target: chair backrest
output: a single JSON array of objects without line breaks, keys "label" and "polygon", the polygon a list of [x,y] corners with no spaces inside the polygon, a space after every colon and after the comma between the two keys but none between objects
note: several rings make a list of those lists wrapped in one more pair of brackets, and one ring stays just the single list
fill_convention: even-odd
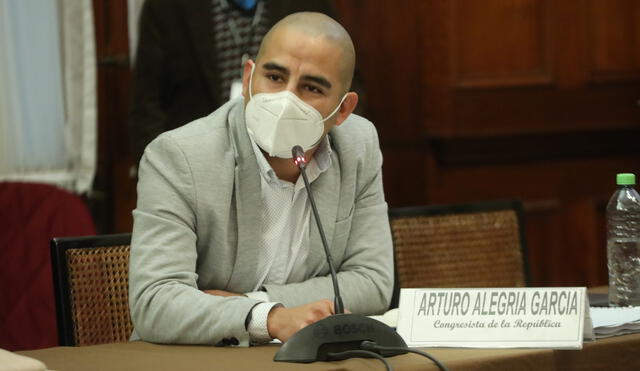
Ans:
[{"label": "chair backrest", "polygon": [[128,275],[131,234],[115,234],[89,237],[65,238],[54,238],[51,242],[52,265],[55,294],[59,344],[65,346],[77,346],[128,341],[133,328],[130,317],[128,301]]},{"label": "chair backrest", "polygon": [[396,279],[391,307],[397,306],[398,302],[399,288],[424,287],[442,288],[453,287],[510,287],[527,286],[529,273],[524,231],[522,204],[518,201],[492,201],[467,204],[425,206],[390,209],[389,213],[394,245],[394,253],[396,272]]}]

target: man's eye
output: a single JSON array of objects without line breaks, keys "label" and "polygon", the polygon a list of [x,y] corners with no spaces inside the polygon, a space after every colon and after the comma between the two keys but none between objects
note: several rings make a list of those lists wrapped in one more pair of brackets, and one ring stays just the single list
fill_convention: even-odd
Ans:
[{"label": "man's eye", "polygon": [[309,91],[316,94],[322,94],[323,92],[322,90],[317,87],[313,85],[307,85],[306,88]]},{"label": "man's eye", "polygon": [[270,80],[275,82],[279,82],[282,81],[282,77],[280,75],[272,74],[268,74],[267,77]]}]

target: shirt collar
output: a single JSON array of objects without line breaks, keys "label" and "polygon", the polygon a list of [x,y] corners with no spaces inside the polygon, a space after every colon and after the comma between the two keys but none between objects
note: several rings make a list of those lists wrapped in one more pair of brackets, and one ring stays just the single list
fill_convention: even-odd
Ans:
[{"label": "shirt collar", "polygon": [[317,164],[319,172],[321,173],[325,171],[330,167],[332,162],[331,157],[332,151],[330,143],[330,137],[326,134],[322,141],[319,143],[318,148],[314,154],[312,161],[315,161]]},{"label": "shirt collar", "polygon": [[[315,152],[311,160],[307,166],[308,177],[311,182],[330,167],[332,163],[331,157],[332,151],[330,143],[330,137],[327,134],[318,145],[318,148]],[[267,182],[276,182],[280,180],[266,159],[259,147],[251,137],[249,136],[261,175]]]}]

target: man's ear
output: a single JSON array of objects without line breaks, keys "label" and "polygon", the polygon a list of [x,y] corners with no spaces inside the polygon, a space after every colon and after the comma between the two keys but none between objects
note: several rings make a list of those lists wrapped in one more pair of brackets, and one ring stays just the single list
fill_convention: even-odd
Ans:
[{"label": "man's ear", "polygon": [[247,59],[244,66],[242,80],[242,93],[243,97],[248,98],[249,98],[249,85],[252,66],[254,64],[253,60],[249,59]]},{"label": "man's ear", "polygon": [[346,97],[342,103],[336,114],[336,120],[335,125],[337,126],[341,124],[355,109],[357,105],[358,101],[358,94],[354,92],[347,92]]}]

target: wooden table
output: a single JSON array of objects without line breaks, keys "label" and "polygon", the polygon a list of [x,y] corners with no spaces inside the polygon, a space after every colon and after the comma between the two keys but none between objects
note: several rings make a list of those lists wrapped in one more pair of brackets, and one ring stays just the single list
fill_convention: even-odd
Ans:
[{"label": "wooden table", "polygon": [[[351,359],[343,361],[300,364],[273,362],[273,356],[280,346],[274,345],[246,348],[223,348],[203,346],[159,345],[142,342],[130,342],[80,347],[59,347],[29,351],[22,351],[17,353],[41,360],[50,369],[60,371],[159,371],[190,370],[194,371],[235,370],[384,370],[382,362],[372,359]],[[640,333],[599,340],[586,344],[582,350],[512,349],[424,349],[439,359],[452,370],[640,370]],[[394,370],[438,370],[428,359],[413,354],[406,354],[388,359]]]}]

